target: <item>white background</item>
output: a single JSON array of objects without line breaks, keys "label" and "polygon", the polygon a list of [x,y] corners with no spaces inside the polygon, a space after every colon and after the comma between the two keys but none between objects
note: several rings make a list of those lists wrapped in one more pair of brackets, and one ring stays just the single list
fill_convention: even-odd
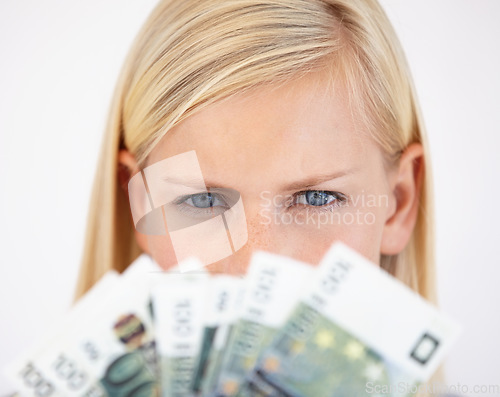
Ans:
[{"label": "white background", "polygon": [[[112,90],[125,55],[133,38],[156,1],[150,0],[121,1],[1,0],[0,5],[0,292],[0,369],[9,362],[41,332],[62,316],[70,305],[82,249],[88,199]],[[447,361],[448,383],[466,385],[471,390],[474,385],[500,384],[500,256],[500,157],[498,151],[500,137],[500,0],[428,0],[422,1],[382,0],[398,32],[410,62],[429,133],[436,185],[439,296],[442,308],[465,327],[462,339]],[[0,376],[0,395],[10,390],[5,379]],[[466,395],[490,396],[494,393],[470,393]]]}]

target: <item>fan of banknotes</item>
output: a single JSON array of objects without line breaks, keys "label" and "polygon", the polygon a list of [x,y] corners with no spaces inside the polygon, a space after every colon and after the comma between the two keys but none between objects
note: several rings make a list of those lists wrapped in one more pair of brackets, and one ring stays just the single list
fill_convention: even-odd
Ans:
[{"label": "fan of banknotes", "polygon": [[172,271],[164,272],[148,255],[143,254],[120,275],[115,272],[108,272],[38,344],[9,367],[7,372],[20,396],[73,396],[86,397],[109,396],[131,397],[146,396],[261,396],[358,397],[368,395],[412,396],[429,379],[459,335],[461,327],[399,281],[342,243],[335,243],[316,267],[283,256],[262,252],[254,252],[246,276],[240,277],[205,272],[196,258],[188,258]]}]

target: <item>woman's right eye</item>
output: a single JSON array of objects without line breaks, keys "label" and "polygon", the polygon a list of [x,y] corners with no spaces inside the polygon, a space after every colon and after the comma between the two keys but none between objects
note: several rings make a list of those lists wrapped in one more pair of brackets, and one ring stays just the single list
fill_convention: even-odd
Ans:
[{"label": "woman's right eye", "polygon": [[212,193],[206,192],[208,193],[202,193],[190,195],[184,198],[180,203],[191,206],[195,208],[201,209],[205,209],[215,207],[225,207],[227,206],[224,200],[220,195]]},{"label": "woman's right eye", "polygon": [[215,187],[214,190],[190,194],[181,195],[172,201],[167,211],[173,211],[172,215],[176,213],[182,215],[199,219],[212,218],[221,214],[230,209],[239,195],[235,195],[235,191],[228,189],[221,191],[222,189],[215,190]]}]

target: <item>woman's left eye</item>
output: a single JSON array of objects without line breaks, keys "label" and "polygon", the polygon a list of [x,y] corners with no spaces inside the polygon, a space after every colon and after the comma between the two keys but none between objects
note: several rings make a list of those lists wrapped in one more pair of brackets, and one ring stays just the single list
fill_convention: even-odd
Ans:
[{"label": "woman's left eye", "polygon": [[294,199],[292,204],[299,204],[311,206],[316,207],[321,207],[326,206],[333,203],[338,204],[345,202],[345,196],[341,194],[336,192],[317,190],[310,190],[308,191],[300,192],[295,195]]}]

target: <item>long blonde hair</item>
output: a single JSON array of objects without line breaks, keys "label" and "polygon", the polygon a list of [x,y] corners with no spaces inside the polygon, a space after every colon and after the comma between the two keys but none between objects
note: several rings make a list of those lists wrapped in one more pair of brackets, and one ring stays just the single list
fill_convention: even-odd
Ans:
[{"label": "long blonde hair", "polygon": [[261,84],[283,82],[302,73],[308,73],[318,65],[328,63],[337,78],[342,77],[348,82],[352,104],[386,154],[395,159],[412,142],[421,142],[424,148],[425,175],[416,225],[410,241],[401,254],[381,257],[381,266],[426,298],[435,302],[434,269],[432,187],[428,148],[424,128],[410,74],[401,46],[386,15],[376,0],[181,0],[163,0],[153,11],[137,37],[118,81],[105,134],[91,199],[84,253],[75,298],[81,297],[108,269],[124,270],[141,252],[136,242],[127,198],[117,182],[118,150],[126,147],[143,167],[151,150],[171,128],[203,107],[222,98]]}]

